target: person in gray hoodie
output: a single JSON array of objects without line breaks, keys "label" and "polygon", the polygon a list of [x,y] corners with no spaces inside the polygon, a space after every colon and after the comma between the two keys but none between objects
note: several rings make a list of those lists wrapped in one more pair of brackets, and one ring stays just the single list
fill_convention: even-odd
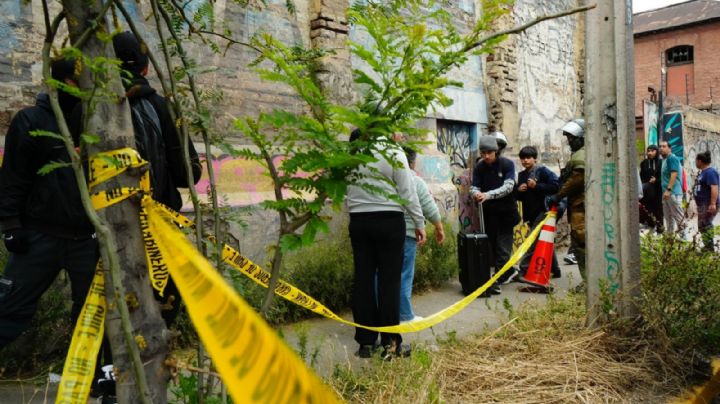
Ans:
[{"label": "person in gray hoodie", "polygon": [[[401,275],[400,298],[400,321],[405,322],[423,318],[415,315],[412,306],[411,299],[416,260],[417,242],[415,232],[415,225],[412,216],[405,214],[406,235],[404,246],[404,250],[403,265]],[[435,229],[435,235],[436,241],[440,244],[444,241],[445,235],[443,226],[438,208],[431,194],[425,181],[419,176],[414,171],[416,164],[417,154],[413,149],[405,148],[405,152],[408,162],[409,167],[412,172],[412,177],[415,188],[424,217],[434,225]]]},{"label": "person in gray hoodie", "polygon": [[[390,142],[379,139],[372,152],[377,160],[359,168],[355,174],[360,177],[348,187],[347,205],[349,212],[349,230],[354,262],[354,280],[352,292],[352,307],[354,322],[370,326],[390,326],[399,324],[400,279],[406,230],[404,215],[406,211],[416,226],[415,232],[418,244],[424,243],[426,237],[424,219],[405,154],[400,148]],[[409,348],[403,345],[401,335],[394,333],[380,333],[384,359],[409,355]],[[378,332],[356,327],[355,339],[360,346],[356,355],[364,358],[371,357],[377,346]],[[356,129],[351,135],[350,140],[368,141]],[[402,204],[390,195],[396,195],[407,203]]]}]

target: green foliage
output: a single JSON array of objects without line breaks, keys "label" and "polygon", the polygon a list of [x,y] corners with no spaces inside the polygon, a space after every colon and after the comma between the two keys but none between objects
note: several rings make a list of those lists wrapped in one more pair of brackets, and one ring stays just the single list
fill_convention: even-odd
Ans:
[{"label": "green foliage", "polygon": [[[280,216],[280,249],[287,251],[310,245],[318,232],[327,230],[320,220],[319,213],[327,201],[336,209],[342,204],[349,184],[360,185],[374,193],[381,190],[362,183],[357,169],[377,159],[377,153],[393,162],[390,152],[394,143],[393,134],[400,132],[409,135],[410,139],[418,138],[423,131],[414,127],[417,121],[425,116],[430,108],[449,105],[453,102],[441,91],[448,86],[463,86],[447,77],[448,72],[466,62],[470,51],[477,47],[480,33],[488,29],[492,20],[507,12],[507,0],[483,1],[483,16],[469,34],[462,35],[456,30],[453,18],[439,2],[397,0],[381,3],[355,3],[348,12],[348,20],[368,41],[350,43],[350,52],[361,62],[362,68],[353,69],[354,79],[363,99],[347,106],[335,105],[327,99],[315,76],[316,60],[327,52],[285,45],[268,34],[257,35],[251,43],[261,54],[253,64],[262,79],[290,86],[307,106],[308,114],[276,110],[251,117],[236,120],[235,126],[255,146],[238,150],[237,154],[247,159],[257,161],[265,166],[275,186],[275,201],[265,201],[262,207],[277,211]],[[345,141],[348,128],[357,127],[362,133],[361,139],[351,142]],[[285,157],[279,161],[273,159],[277,154]],[[385,195],[397,201],[397,195]]]},{"label": "green foliage", "polygon": [[[169,398],[169,402],[179,404],[197,404],[201,401],[198,398],[198,378],[196,373],[192,373],[187,375],[180,373],[177,380],[177,384],[173,385],[170,389],[171,394]],[[219,393],[211,393],[203,395],[203,402],[209,404],[220,404],[225,402]],[[227,403],[232,403],[231,397],[227,396]]]},{"label": "green foliage", "polygon": [[718,253],[702,252],[695,243],[681,241],[671,236],[655,237],[650,236],[643,239],[641,244],[642,276],[642,311],[646,321],[660,330],[669,337],[674,347],[680,350],[694,350],[708,354],[720,354],[718,343],[720,339],[720,274],[720,261]]},{"label": "green foliage", "polygon": [[454,233],[450,224],[446,222],[443,222],[446,238],[443,244],[438,244],[435,238],[435,230],[433,226],[429,226],[426,228],[428,235],[426,244],[418,248],[416,257],[415,278],[414,276],[413,289],[414,293],[418,293],[432,288],[441,286],[449,279],[457,276],[458,272],[456,239],[452,236]]}]

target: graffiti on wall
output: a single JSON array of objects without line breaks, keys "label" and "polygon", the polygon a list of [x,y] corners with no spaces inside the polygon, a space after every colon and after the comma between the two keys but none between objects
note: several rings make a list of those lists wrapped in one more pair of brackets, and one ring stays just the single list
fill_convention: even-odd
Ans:
[{"label": "graffiti on wall", "polygon": [[667,140],[672,150],[672,153],[680,159],[681,163],[684,163],[683,131],[682,124],[682,114],[678,111],[677,113],[665,114],[663,118],[663,139]]},{"label": "graffiti on wall", "polygon": [[658,117],[658,109],[656,104],[646,100],[644,102],[644,127],[645,143],[646,147],[650,145],[658,145],[658,135],[657,131]]},{"label": "graffiti on wall", "polygon": [[437,149],[450,157],[450,167],[467,168],[467,159],[470,153],[472,144],[474,144],[474,132],[473,128],[475,125],[470,123],[442,120],[437,120]]},{"label": "graffiti on wall", "polygon": [[[519,141],[541,146],[546,151],[562,143],[562,138],[557,131],[567,119],[575,117],[581,104],[579,86],[575,63],[576,56],[575,43],[576,20],[572,17],[564,17],[536,25],[517,37],[517,107],[519,123]],[[514,4],[513,13],[516,23],[525,23],[541,14],[549,14],[573,7],[575,2],[568,0],[519,0]]]}]

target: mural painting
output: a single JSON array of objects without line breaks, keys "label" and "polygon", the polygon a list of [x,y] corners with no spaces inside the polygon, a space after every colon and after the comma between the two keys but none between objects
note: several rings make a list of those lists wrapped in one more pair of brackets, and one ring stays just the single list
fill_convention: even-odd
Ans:
[{"label": "mural painting", "polygon": [[667,140],[672,149],[672,153],[680,159],[681,163],[684,163],[683,133],[682,122],[682,114],[678,111],[677,113],[665,114],[663,122],[663,140]]},{"label": "mural painting", "polygon": [[474,124],[443,120],[437,120],[437,149],[450,157],[450,163],[451,167],[464,168],[468,167],[467,161],[470,151],[471,145],[475,143]]},{"label": "mural painting", "polygon": [[658,135],[657,131],[658,117],[658,112],[657,105],[649,101],[644,101],[644,123],[645,145],[646,147],[650,145],[658,145]]}]

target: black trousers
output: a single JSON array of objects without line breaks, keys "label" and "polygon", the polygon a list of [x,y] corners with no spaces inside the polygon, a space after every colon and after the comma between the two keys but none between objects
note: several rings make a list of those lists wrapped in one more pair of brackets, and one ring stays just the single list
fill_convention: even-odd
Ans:
[{"label": "black trousers", "polygon": [[[485,228],[492,250],[495,262],[495,272],[499,271],[508,261],[512,253],[514,233],[514,226],[518,224],[520,220],[517,210],[506,212],[497,212],[492,210],[486,209],[483,214],[484,218]],[[505,279],[502,276],[500,280]]]},{"label": "black trousers", "polygon": [[[374,326],[387,326],[399,324],[400,278],[403,261],[403,252],[405,237],[405,224],[403,212],[383,211],[385,212],[351,213],[350,218],[349,231],[353,251],[354,267],[354,277],[352,301],[353,320],[360,324]],[[378,332],[356,327],[355,340],[361,345],[372,345],[377,342]],[[402,340],[400,334],[382,333],[380,337],[382,345],[400,344]],[[377,275],[377,293],[375,285]]]},{"label": "black trousers", "polygon": [[37,309],[39,299],[51,285],[59,273],[63,268],[68,274],[71,282],[72,306],[71,315],[74,324],[81,310],[93,278],[99,255],[97,240],[90,237],[78,240],[61,238],[38,232],[29,234],[30,250],[23,254],[11,254],[0,282],[0,350],[26,330]]}]

